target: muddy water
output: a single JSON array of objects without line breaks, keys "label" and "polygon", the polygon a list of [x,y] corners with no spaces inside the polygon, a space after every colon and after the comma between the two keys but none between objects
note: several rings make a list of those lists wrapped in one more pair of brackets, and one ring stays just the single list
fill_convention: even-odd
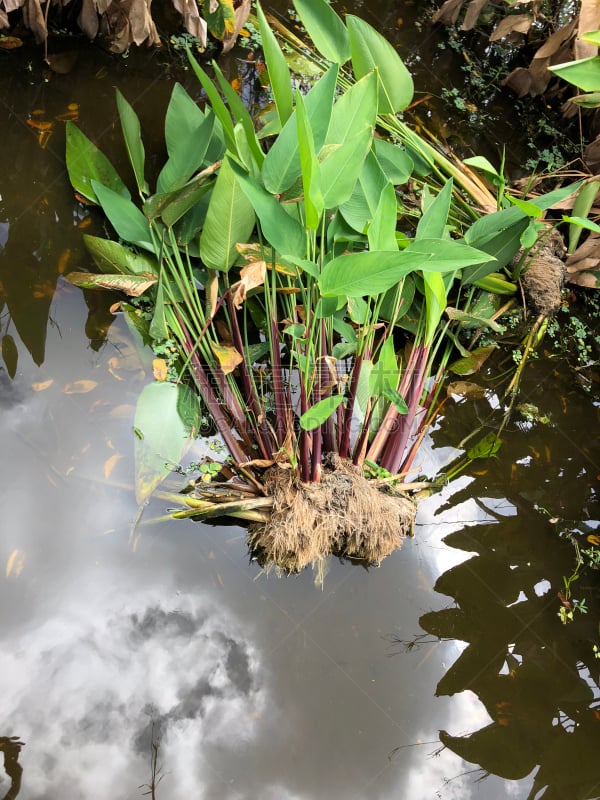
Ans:
[{"label": "muddy water", "polygon": [[[373,571],[333,561],[323,591],[314,588],[310,573],[283,580],[266,576],[248,558],[242,528],[159,520],[167,506],[155,500],[133,530],[138,510],[131,490],[134,404],[142,386],[152,378],[120,319],[109,314],[110,298],[80,293],[62,280],[64,271],[90,265],[80,243],[83,231],[101,232],[101,223],[73,200],[64,168],[64,133],[57,117],[76,101],[81,125],[110,156],[120,157],[112,87],[137,100],[149,152],[160,159],[160,120],[175,74],[157,55],[111,60],[96,52],[68,75],[46,78],[30,54],[3,55],[0,67],[0,334],[14,339],[18,357],[3,338],[7,364],[0,365],[0,565],[0,741],[6,773],[0,772],[0,797],[128,800],[151,791],[164,800],[300,800],[388,798],[434,799],[600,796],[598,667],[591,648],[598,639],[596,607],[563,628],[556,594],[572,561],[572,548],[560,539],[560,531],[577,531],[582,540],[596,528],[599,463],[597,444],[598,407],[559,362],[542,359],[527,374],[522,396],[549,416],[550,424],[513,422],[497,460],[474,465],[420,507],[415,539]],[[460,454],[455,445],[476,428],[498,425],[493,390],[488,399],[447,408],[422,455],[425,466],[445,464]],[[27,121],[36,108],[54,125],[47,143]],[[574,596],[589,596],[589,587],[577,586]]]}]

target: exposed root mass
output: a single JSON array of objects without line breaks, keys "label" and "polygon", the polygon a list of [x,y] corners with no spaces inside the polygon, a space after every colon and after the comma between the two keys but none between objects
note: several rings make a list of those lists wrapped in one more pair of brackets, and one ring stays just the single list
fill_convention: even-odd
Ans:
[{"label": "exposed root mass", "polygon": [[535,254],[522,277],[523,286],[528,302],[537,314],[552,316],[560,309],[562,300],[561,291],[565,281],[566,271],[565,266],[561,258],[564,252],[564,247],[560,234],[555,234],[547,245],[540,247]]},{"label": "exposed root mass", "polygon": [[364,477],[360,469],[330,453],[324,461],[322,480],[317,484],[303,484],[287,470],[274,466],[265,476],[265,485],[273,500],[273,508],[268,523],[251,525],[249,532],[249,543],[261,562],[272,563],[285,570],[297,572],[309,565],[316,565],[329,555],[345,556],[363,560],[367,563],[377,563],[401,546],[402,539],[411,533],[417,507],[409,498],[391,491],[383,493]]}]

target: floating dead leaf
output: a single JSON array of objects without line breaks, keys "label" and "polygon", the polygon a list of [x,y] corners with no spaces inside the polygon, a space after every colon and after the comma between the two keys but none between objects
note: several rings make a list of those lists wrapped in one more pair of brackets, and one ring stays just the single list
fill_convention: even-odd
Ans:
[{"label": "floating dead leaf", "polygon": [[533,22],[533,18],[527,14],[512,14],[502,19],[495,28],[489,38],[490,41],[496,41],[508,36],[513,33],[527,34]]},{"label": "floating dead leaf", "polygon": [[486,393],[485,389],[480,385],[473,382],[465,381],[454,381],[447,385],[447,397],[457,397],[466,400],[470,400],[481,399],[485,397]]},{"label": "floating dead leaf", "polygon": [[122,458],[122,454],[116,453],[109,457],[106,461],[104,465],[103,473],[106,480],[110,479],[110,477],[118,461]]},{"label": "floating dead leaf", "polygon": [[59,257],[57,268],[58,274],[64,274],[71,257],[71,248],[65,248]]},{"label": "floating dead leaf", "polygon": [[263,285],[267,269],[265,260],[251,262],[240,270],[240,280],[231,286],[233,302],[237,310],[241,307],[247,296],[247,293],[253,289]]},{"label": "floating dead leaf", "polygon": [[115,314],[121,310],[121,304],[122,306],[121,300],[117,302],[112,304],[109,308],[109,313],[114,314]]},{"label": "floating dead leaf", "polygon": [[593,545],[599,547],[600,547],[600,539],[599,535],[591,534],[586,537],[588,542]]},{"label": "floating dead leaf", "polygon": [[54,383],[54,379],[49,379],[42,382],[33,382],[32,387],[33,391],[38,392],[43,391],[48,388]]},{"label": "floating dead leaf", "polygon": [[168,374],[168,370],[167,363],[164,359],[160,358],[155,358],[152,362],[153,373],[155,380],[160,381],[165,381]]},{"label": "floating dead leaf", "polygon": [[211,349],[218,360],[222,370],[225,375],[231,373],[243,360],[242,356],[235,347],[216,344],[211,344]]},{"label": "floating dead leaf", "polygon": [[54,123],[51,121],[34,118],[31,117],[26,120],[26,124],[30,127],[37,131],[47,131],[52,130]]},{"label": "floating dead leaf", "polygon": [[121,404],[111,409],[109,416],[114,419],[123,419],[127,420],[132,419],[135,413],[135,406],[128,404]]},{"label": "floating dead leaf", "polygon": [[10,555],[7,561],[5,572],[6,577],[8,578],[12,576],[17,577],[20,575],[23,569],[25,560],[25,553],[24,553],[18,549],[14,549]]},{"label": "floating dead leaf", "polygon": [[6,50],[10,50],[18,48],[22,46],[23,42],[20,38],[12,36],[0,36],[0,49]]},{"label": "floating dead leaf", "polygon": [[48,54],[45,59],[46,63],[55,74],[68,74],[73,68],[78,58],[79,52],[75,50],[52,54]]},{"label": "floating dead leaf", "polygon": [[85,394],[90,392],[97,387],[97,382],[92,380],[79,380],[66,385],[63,389],[63,393],[68,394]]}]

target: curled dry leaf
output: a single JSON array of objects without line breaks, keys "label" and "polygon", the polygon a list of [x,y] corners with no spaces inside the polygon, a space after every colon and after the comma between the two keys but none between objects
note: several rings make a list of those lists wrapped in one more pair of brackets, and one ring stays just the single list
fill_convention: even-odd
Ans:
[{"label": "curled dry leaf", "polygon": [[588,288],[600,288],[600,234],[591,232],[582,244],[566,260],[567,278],[568,283]]},{"label": "curled dry leaf", "polygon": [[512,34],[512,33],[527,34],[533,23],[533,18],[528,14],[514,14],[506,17],[499,22],[492,33],[489,38],[490,41],[496,41]]},{"label": "curled dry leaf", "polygon": [[17,577],[20,575],[23,569],[25,560],[25,553],[24,553],[18,549],[14,549],[10,555],[7,561],[5,572],[6,577],[8,578],[12,576]]},{"label": "curled dry leaf", "polygon": [[160,381],[165,381],[167,377],[168,370],[167,364],[165,360],[160,358],[155,358],[152,363],[153,373],[155,380]]},{"label": "curled dry leaf", "polygon": [[233,303],[238,310],[245,300],[249,291],[264,284],[267,266],[265,261],[255,261],[242,268],[240,272],[240,280],[231,286]]},{"label": "curled dry leaf", "polygon": [[63,389],[63,393],[68,394],[83,394],[91,392],[99,384],[92,380],[79,380],[66,385]]}]

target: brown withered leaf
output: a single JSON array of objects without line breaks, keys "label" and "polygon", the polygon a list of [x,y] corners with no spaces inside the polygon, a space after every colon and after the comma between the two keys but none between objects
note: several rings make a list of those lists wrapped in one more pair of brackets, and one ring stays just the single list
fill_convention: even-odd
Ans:
[{"label": "brown withered leaf", "polygon": [[[9,36],[0,36],[0,49],[6,50],[10,50],[18,48],[23,45],[23,41],[19,37]],[[8,25],[4,26],[0,24],[0,28],[4,27],[8,27]],[[0,22],[1,23],[1,17]]]},{"label": "brown withered leaf", "polygon": [[435,23],[439,22],[446,25],[454,25],[458,18],[461,9],[464,4],[465,0],[445,0],[445,1],[439,10],[432,16],[432,22]]},{"label": "brown withered leaf", "polygon": [[96,381],[90,380],[82,380],[84,379],[67,384],[63,389],[63,393],[68,394],[83,394],[91,392],[98,385]]},{"label": "brown withered leaf", "polygon": [[485,389],[481,385],[468,381],[452,381],[446,388],[448,398],[449,397],[457,397],[464,400],[468,400],[481,399],[485,397],[486,393]]},{"label": "brown withered leaf", "polygon": [[585,33],[600,30],[600,5],[597,0],[581,0],[581,6],[579,12],[579,18],[577,34],[574,44],[574,57],[576,61],[585,58],[594,56],[598,54],[598,47],[588,42],[583,41],[582,37]]},{"label": "brown withered leaf", "polygon": [[48,388],[54,383],[54,379],[50,379],[40,382],[33,382],[32,387],[33,391],[38,392],[43,391]]},{"label": "brown withered leaf", "polygon": [[578,285],[587,288],[600,288],[600,234],[591,232],[584,241],[573,253],[569,255],[566,262],[567,274],[567,282],[571,284]]},{"label": "brown withered leaf", "polygon": [[243,0],[238,4],[234,3],[235,20],[234,29],[230,32],[226,32],[223,37],[223,45],[222,52],[224,54],[230,51],[234,45],[242,28],[247,21],[251,10],[251,0]]},{"label": "brown withered leaf", "polygon": [[195,0],[173,0],[173,4],[177,11],[182,15],[184,27],[189,33],[200,41],[202,49],[206,47],[207,35],[207,27],[206,23],[199,13],[198,5]]},{"label": "brown withered leaf", "polygon": [[107,481],[110,477],[117,463],[122,457],[122,455],[118,453],[113,453],[107,460],[104,465],[103,472],[105,478]]},{"label": "brown withered leaf", "polygon": [[224,375],[231,373],[243,360],[242,356],[235,347],[216,344],[211,344],[211,348],[219,363]]},{"label": "brown withered leaf", "polygon": [[461,28],[462,30],[467,31],[472,30],[476,24],[479,16],[484,7],[487,5],[488,0],[471,0],[467,9]]},{"label": "brown withered leaf", "polygon": [[255,261],[242,268],[240,272],[240,280],[233,284],[231,288],[233,302],[236,309],[240,308],[245,300],[249,291],[264,284],[267,266],[265,261]]},{"label": "brown withered leaf", "polygon": [[505,37],[513,33],[527,34],[529,31],[533,22],[533,18],[528,14],[514,14],[506,17],[499,22],[489,37],[489,41],[496,41]]}]

